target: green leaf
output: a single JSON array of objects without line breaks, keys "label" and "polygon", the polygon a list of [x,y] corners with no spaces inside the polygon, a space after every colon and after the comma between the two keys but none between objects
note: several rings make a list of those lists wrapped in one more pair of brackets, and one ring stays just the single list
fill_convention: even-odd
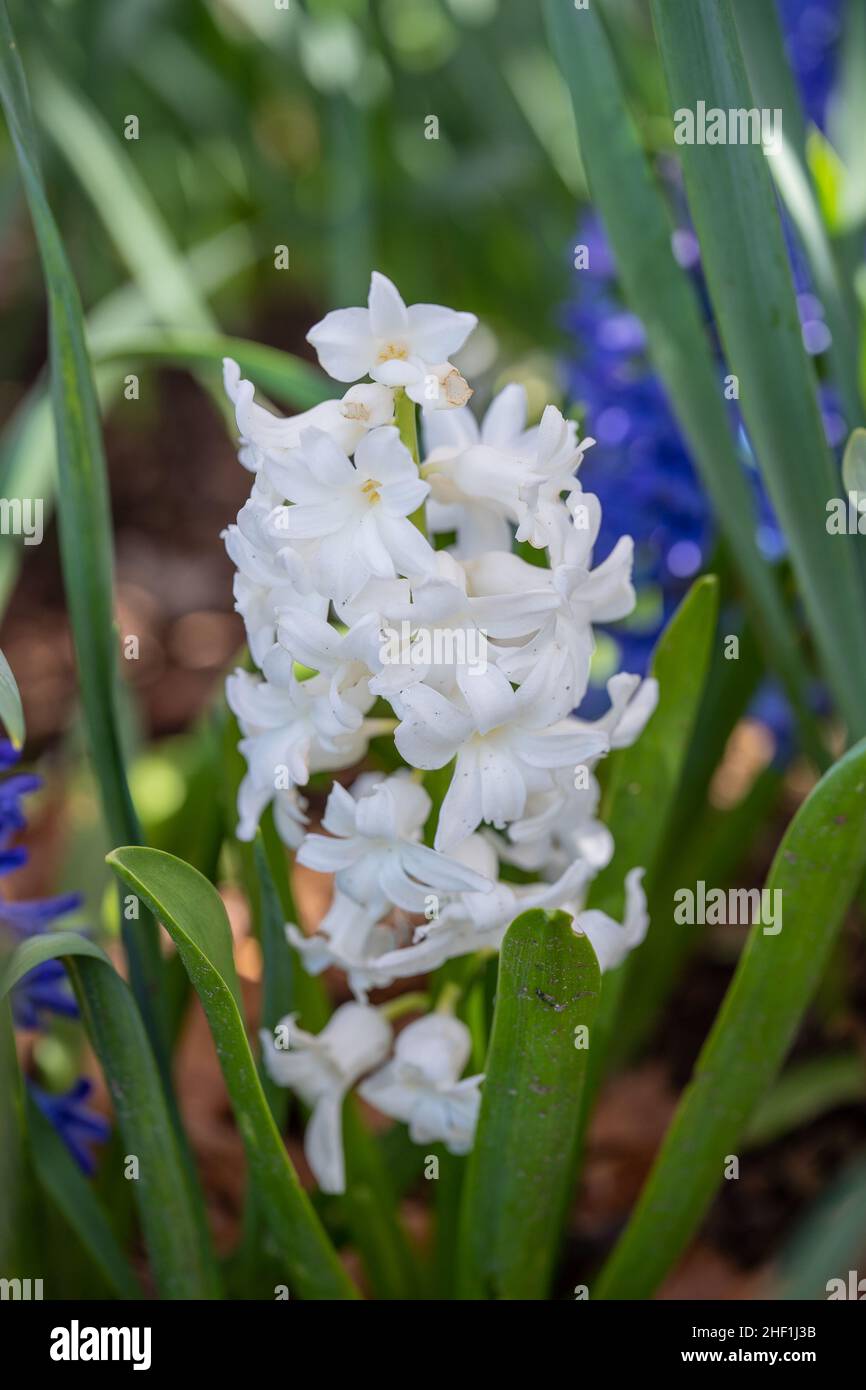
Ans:
[{"label": "green leaf", "polygon": [[34,1250],[37,1214],[37,1188],[27,1160],[26,1129],[23,1082],[18,1060],[10,1006],[6,999],[0,998],[0,1143],[0,1266],[8,1277],[33,1277],[36,1258]]},{"label": "green leaf", "polygon": [[[91,754],[111,838],[116,842],[138,841],[140,833],[125,774],[117,709],[116,637],[113,612],[113,561],[110,512],[98,405],[86,349],[80,299],[44,189],[26,86],[5,4],[0,0],[0,90],[36,234],[48,296],[52,394],[58,453],[60,507],[58,511],[61,557]],[[125,922],[123,928],[133,990],[157,1056],[165,1057],[165,1029],[159,992],[161,962],[155,926],[145,919]]]},{"label": "green leaf", "polygon": [[[613,754],[606,790],[604,815],[615,844],[614,857],[591,884],[587,905],[621,921],[624,904],[624,880],[630,869],[643,866],[651,883],[674,809],[684,765],[704,690],[716,633],[720,585],[714,576],[704,576],[695,582],[660,637],[653,654],[650,672],[659,682],[659,703],[644,732],[632,746]],[[651,925],[646,941],[618,969],[605,974],[583,1102],[585,1123],[606,1063],[624,992],[631,977],[641,974],[645,960],[654,954],[656,944]]]},{"label": "green leaf", "polygon": [[53,1126],[33,1100],[27,1096],[27,1120],[31,1143],[32,1160],[41,1186],[46,1196],[54,1202],[118,1298],[126,1300],[141,1299],[142,1291],[116,1240],[105,1214],[92,1189]]},{"label": "green leaf", "polygon": [[[825,676],[853,739],[866,732],[866,645],[862,641],[863,586],[855,538],[830,535],[826,528],[827,501],[838,495],[840,478],[826,441],[816,391],[815,373],[804,349],[794,289],[768,162],[759,143],[704,144],[695,142],[680,145],[689,204],[701,247],[703,265],[727,361],[740,383],[740,406],[764,481],[788,542],[793,570]],[[754,107],[729,0],[653,0],[653,13],[666,75],[671,110],[697,111],[699,100],[727,111]]]},{"label": "green leaf", "polygon": [[259,389],[299,409],[305,409],[333,397],[333,384],[320,372],[302,359],[275,348],[241,339],[216,334],[170,331],[151,329],[98,335],[90,339],[94,361],[101,363],[119,360],[149,361],[187,367],[219,366],[225,356],[233,358]]},{"label": "green leaf", "polygon": [[562,1217],[572,1178],[571,1157],[576,1136],[588,1050],[578,1045],[577,1027],[591,1025],[599,995],[599,968],[588,938],[574,932],[569,915],[532,910],[520,915],[507,930],[500,955],[496,1003],[477,1134],[468,1162],[462,1201],[460,1278],[464,1296],[539,1300],[548,1294],[561,1236]]},{"label": "green leaf", "polygon": [[63,959],[73,985],[85,1027],[104,1072],[127,1154],[137,1158],[139,1175],[132,1185],[154,1277],[163,1299],[210,1298],[218,1293],[211,1253],[204,1247],[188,1179],[156,1065],[130,991],[99,946],[70,930],[32,937],[21,943],[0,968],[0,999],[30,970],[48,959]]},{"label": "green leaf", "polygon": [[743,955],[630,1223],[601,1275],[594,1297],[641,1299],[656,1289],[694,1234],[723,1176],[726,1156],[736,1154],[752,1112],[780,1068],[803,1013],[819,981],[835,937],[866,865],[866,741],[862,741],[832,766],[803,803],[779,846],[765,886],[769,894],[781,893],[782,917],[782,931],[767,935],[759,922],[753,926]]},{"label": "green leaf", "polygon": [[754,497],[731,435],[721,382],[696,292],[672,253],[672,224],[639,138],[597,2],[582,11],[560,0],[544,0],[549,39],[569,87],[593,201],[604,219],[625,297],[646,328],[650,356],[663,381],[755,613],[769,655],[792,699],[806,747],[820,761],[822,747],[808,708],[806,671],[799,653],[796,634],[770,566],[757,548]]},{"label": "green leaf", "polygon": [[659,703],[640,738],[632,746],[613,754],[605,795],[605,819],[613,836],[616,851],[611,862],[593,881],[588,904],[618,917],[623,905],[623,881],[628,870],[640,866],[652,872],[675,802],[675,797],[701,700],[716,634],[720,586],[715,576],[708,575],[696,580],[661,635],[652,656],[650,673],[659,682]]},{"label": "green leaf", "polygon": [[139,175],[123,141],[116,138],[95,109],[44,62],[35,65],[33,85],[39,117],[91,199],[116,248],[147,302],[163,321],[209,331],[215,327],[210,311],[196,290],[146,184]]},{"label": "green leaf", "polygon": [[851,421],[861,416],[863,408],[858,385],[856,319],[852,288],[846,285],[821,210],[813,183],[807,151],[807,131],[795,78],[786,58],[784,36],[776,4],[760,4],[752,0],[733,0],[733,11],[748,70],[755,105],[762,110],[781,111],[781,148],[769,160],[769,165],[807,255],[833,340],[828,351],[831,377],[840,392],[845,413]]},{"label": "green leaf", "polygon": [[278,1247],[292,1285],[291,1291],[311,1299],[352,1298],[356,1293],[300,1185],[268,1106],[245,1033],[239,985],[233,961],[231,933],[223,904],[215,888],[196,870],[163,851],[125,846],[113,851],[106,860],[123,882],[145,902],[171,935],[207,1016],[237,1123],[246,1149],[250,1178],[266,1205],[273,1242]]},{"label": "green leaf", "polygon": [[25,725],[23,709],[18,686],[11,668],[4,654],[0,650],[0,721],[4,726],[12,743],[17,750],[22,747],[25,736]]},{"label": "green leaf", "polygon": [[838,151],[844,174],[840,211],[840,231],[855,232],[866,220],[866,143],[863,139],[863,132],[866,127],[866,85],[862,79],[866,67],[866,9],[856,0],[848,0],[845,15],[845,28],[839,48],[839,70],[834,101],[828,114],[831,140]]}]

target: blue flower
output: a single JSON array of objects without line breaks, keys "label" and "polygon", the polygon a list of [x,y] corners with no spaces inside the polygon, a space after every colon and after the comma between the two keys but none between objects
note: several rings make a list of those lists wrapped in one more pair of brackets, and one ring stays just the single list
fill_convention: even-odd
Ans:
[{"label": "blue flower", "polygon": [[842,36],[844,13],[844,0],[778,0],[788,59],[796,77],[803,105],[808,117],[823,129],[826,123],[828,102],[836,79],[840,40]]},{"label": "blue flower", "polygon": [[78,1016],[77,1004],[71,991],[65,969],[61,962],[53,959],[44,962],[27,973],[11,993],[11,1003],[14,1022],[19,1028],[33,1030],[40,1028],[45,1012],[73,1018]]},{"label": "blue flower", "polygon": [[[91,1175],[94,1165],[89,1145],[107,1139],[111,1129],[103,1118],[87,1110],[85,1103],[91,1089],[90,1083],[82,1077],[66,1095],[53,1095],[44,1091],[28,1079],[28,1085],[35,1100],[57,1130],[84,1171]],[[65,969],[58,960],[48,960],[35,967],[24,976],[12,991],[11,1002],[14,1022],[21,1028],[36,1029],[42,1026],[46,1013],[77,1018],[77,1006],[68,984]],[[26,852],[18,847],[10,847],[9,839],[26,827],[20,799],[42,785],[38,777],[27,774],[14,774],[0,781],[0,877],[6,876],[26,862]],[[11,901],[0,898],[0,928],[18,938],[40,933],[62,916],[80,907],[82,898],[76,894],[64,894],[52,898],[24,901]],[[7,740],[0,740],[0,771],[8,771],[16,766],[20,755]]]},{"label": "blue flower", "polygon": [[93,1176],[95,1166],[91,1145],[107,1141],[111,1131],[109,1123],[98,1113],[88,1108],[86,1103],[92,1090],[92,1083],[85,1078],[79,1078],[67,1092],[60,1094],[50,1093],[30,1082],[30,1089],[33,1099],[55,1128],[86,1175]]}]

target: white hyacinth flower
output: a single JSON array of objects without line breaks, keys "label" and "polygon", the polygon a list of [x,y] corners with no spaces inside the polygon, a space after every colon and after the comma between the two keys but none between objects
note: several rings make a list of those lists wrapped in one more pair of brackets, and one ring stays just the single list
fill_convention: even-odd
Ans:
[{"label": "white hyacinth flower", "polygon": [[342,1108],[345,1096],[359,1078],[382,1062],[390,1049],[392,1034],[391,1026],[377,1009],[351,1002],[339,1007],[319,1034],[313,1035],[299,1028],[294,1013],[281,1020],[273,1034],[264,1030],[260,1033],[265,1067],[273,1082],[293,1090],[313,1111],[305,1132],[304,1148],[308,1163],[322,1191],[329,1193],[345,1192],[345,1163],[342,1139]]},{"label": "white hyacinth flower", "polygon": [[298,547],[316,588],[340,603],[358,592],[369,577],[388,579],[433,571],[434,555],[429,543],[408,518],[423,505],[430,486],[421,480],[411,456],[393,427],[380,427],[366,434],[355,451],[354,464],[324,431],[310,430],[303,433],[300,445],[280,468],[281,491],[292,505],[275,508],[269,521],[273,536]]},{"label": "white hyacinth flower", "polygon": [[479,1088],[484,1076],[480,1074],[460,1079],[471,1054],[471,1035],[466,1025],[455,1017],[434,1013],[411,1023],[397,1035],[393,1059],[367,1078],[358,1089],[362,1097],[381,1112],[407,1124],[411,1141],[420,1144],[442,1142],[452,1154],[466,1154],[472,1146],[481,1100]]},{"label": "white hyacinth flower", "polygon": [[407,307],[393,283],[382,274],[373,271],[366,308],[351,308],[332,311],[308,333],[307,339],[315,349],[324,370],[337,381],[351,382],[367,376],[389,387],[410,387],[437,373],[437,369],[460,349],[478,321],[471,313],[461,313],[436,305],[420,304]]},{"label": "white hyacinth flower", "polygon": [[288,451],[298,447],[303,431],[311,427],[323,430],[349,455],[369,429],[392,423],[394,415],[394,390],[378,384],[354,385],[342,398],[322,402],[292,417],[280,417],[255,402],[253,383],[241,377],[240,368],[232,358],[224,358],[223,377],[226,393],[233,404],[240,438],[239,461],[251,471],[258,472],[264,465],[279,466]]},{"label": "white hyacinth flower", "polygon": [[442,805],[434,846],[448,853],[484,821],[499,829],[524,816],[528,795],[552,786],[552,770],[574,765],[609,750],[609,737],[603,730],[578,725],[564,716],[582,694],[569,686],[565,654],[552,648],[517,691],[496,668],[489,668],[485,681],[466,682],[461,704],[422,684],[403,690],[394,705],[402,719],[394,734],[398,751],[413,767],[439,769],[456,757],[455,771]]},{"label": "white hyacinth flower", "polygon": [[383,915],[394,905],[408,912],[423,913],[429,894],[450,894],[471,890],[485,892],[492,887],[479,873],[418,842],[431,805],[429,795],[406,773],[397,773],[379,783],[367,794],[356,800],[338,783],[333,784],[322,823],[330,836],[311,834],[306,837],[298,853],[299,862],[320,872],[335,872],[338,889],[374,914]]}]

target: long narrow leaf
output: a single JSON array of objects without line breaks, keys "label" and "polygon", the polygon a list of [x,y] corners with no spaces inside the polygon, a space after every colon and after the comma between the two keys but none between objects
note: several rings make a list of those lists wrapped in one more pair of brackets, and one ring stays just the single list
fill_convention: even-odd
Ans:
[{"label": "long narrow leaf", "polygon": [[793,626],[769,566],[757,548],[755,511],[750,488],[732,440],[721,383],[695,291],[673,255],[671,222],[638,136],[597,2],[579,11],[567,0],[544,0],[550,42],[569,87],[590,188],[613,247],[626,298],[645,326],[651,357],[663,381],[758,620],[768,652],[794,703],[806,745],[819,762],[823,754],[807,706],[807,681]]},{"label": "long narrow leaf", "polygon": [[[113,557],[105,462],[98,405],[86,349],[80,299],[44,189],[26,86],[5,4],[0,0],[0,90],[37,238],[49,301],[52,395],[58,447],[60,547],[89,742],[109,831],[115,842],[137,841],[140,833],[125,774],[116,702],[116,639],[113,614]],[[145,919],[124,922],[124,940],[129,959],[132,988],[158,1056],[165,1056],[165,1034],[159,1000],[160,956],[155,926]]]},{"label": "long narrow leaf", "polygon": [[[605,819],[614,838],[614,858],[592,883],[588,903],[620,921],[624,902],[624,878],[631,869],[641,867],[647,871],[646,887],[652,886],[658,859],[675,806],[675,799],[705,685],[716,629],[719,589],[715,576],[706,576],[695,582],[657,643],[650,670],[659,683],[659,704],[641,737],[631,747],[615,754],[606,793]],[[584,1120],[603,1073],[624,990],[633,975],[641,975],[645,959],[654,955],[659,932],[651,928],[647,940],[620,968],[605,975],[584,1096]]]},{"label": "long narrow leaf", "polygon": [[144,297],[164,321],[210,331],[215,325],[209,310],[193,284],[147,188],[127,152],[136,145],[116,138],[85,99],[45,64],[37,66],[33,85],[40,119],[82,183]]},{"label": "long narrow leaf", "polygon": [[303,360],[281,350],[247,340],[215,334],[147,330],[138,332],[101,335],[91,340],[94,361],[99,363],[117,360],[150,361],[187,367],[219,365],[225,355],[234,358],[259,388],[298,409],[310,407],[333,396],[333,387],[321,372]]},{"label": "long narrow leaf", "polygon": [[27,1115],[32,1157],[41,1188],[47,1197],[54,1202],[117,1297],[124,1300],[136,1300],[142,1296],[142,1292],[117,1242],[104,1212],[78,1166],[52,1125],[32,1099],[28,1098]]},{"label": "long narrow leaf", "polygon": [[832,336],[829,352],[832,377],[838,386],[846,414],[852,424],[862,419],[863,407],[859,389],[857,367],[856,304],[851,287],[846,288],[830,237],[823,221],[807,158],[807,130],[793,73],[786,60],[782,28],[776,4],[757,3],[753,0],[733,0],[733,10],[757,108],[781,112],[781,149],[769,160],[771,169],[810,262],[816,289],[821,299]]},{"label": "long narrow leaf", "polygon": [[503,1299],[541,1299],[547,1295],[560,1242],[562,1212],[571,1183],[571,1165],[594,1015],[599,993],[599,966],[587,937],[575,933],[569,915],[533,910],[520,915],[507,930],[500,955],[496,1004],[478,1128],[464,1183],[461,1222],[460,1279],[464,1295]]},{"label": "long narrow leaf", "polygon": [[63,959],[70,976],[88,1035],[103,1069],[128,1157],[137,1159],[137,1176],[130,1178],[154,1275],[162,1297],[169,1299],[210,1298],[218,1292],[211,1252],[204,1247],[188,1179],[156,1066],[129,990],[99,946],[73,932],[63,931],[30,938],[17,947],[0,971],[0,998],[4,997],[27,972],[48,959]]},{"label": "long narrow leaf", "polygon": [[656,1289],[697,1228],[723,1176],[727,1156],[736,1155],[753,1110],[781,1066],[804,1011],[820,979],[834,939],[866,865],[866,741],[862,741],[832,767],[802,805],[779,846],[765,887],[770,894],[781,893],[782,921],[779,934],[766,934],[760,922],[753,926],[742,958],[628,1227],[600,1278],[595,1297],[643,1299]]},{"label": "long narrow leaf", "polygon": [[284,1260],[291,1287],[306,1299],[352,1298],[356,1293],[298,1180],[267,1104],[244,1029],[239,986],[232,955],[231,933],[223,904],[213,886],[190,866],[162,851],[125,846],[110,853],[107,861],[122,881],[148,905],[170,933],[204,1008],[215,1041],[222,1071],[246,1150],[251,1180],[267,1207],[272,1239]]},{"label": "long narrow leaf", "polygon": [[[702,250],[702,260],[728,364],[740,382],[740,405],[764,480],[788,541],[792,564],[824,673],[853,739],[866,732],[866,647],[862,640],[863,590],[854,537],[828,534],[827,502],[840,494],[841,482],[825,439],[812,367],[805,353],[793,286],[768,163],[760,144],[731,142],[722,145],[697,142],[680,145],[689,202]],[[753,100],[728,0],[652,0],[672,111],[690,111],[700,121],[699,102],[725,112],[751,109]]]}]

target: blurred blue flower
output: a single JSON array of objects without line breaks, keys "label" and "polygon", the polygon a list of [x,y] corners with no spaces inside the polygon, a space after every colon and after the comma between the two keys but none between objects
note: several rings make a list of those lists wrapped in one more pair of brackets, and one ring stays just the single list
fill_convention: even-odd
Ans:
[{"label": "blurred blue flower", "polygon": [[[590,212],[579,227],[578,243],[588,248],[587,265],[577,273],[578,294],[563,316],[576,348],[566,365],[567,391],[585,413],[587,429],[598,441],[581,466],[581,484],[600,498],[603,518],[595,553],[599,561],[607,557],[621,533],[632,534],[635,544],[635,583],[639,601],[634,615],[611,630],[623,669],[644,674],[655,641],[699,571],[709,563],[717,532],[712,510],[663,387],[648,358],[645,332],[639,318],[625,309],[619,296],[614,260],[599,219]],[[757,471],[736,402],[730,402],[731,420],[754,496],[756,540],[768,562],[778,561],[785,553],[785,540]],[[814,354],[823,352],[830,342],[821,305],[811,291],[806,265],[786,227],[806,348]],[[698,242],[691,228],[684,224],[673,233],[673,248],[679,262],[691,274],[717,350],[720,391],[726,370],[710,315],[710,301],[701,272]],[[779,754],[792,747],[792,720],[784,699],[766,700],[755,709],[774,734]],[[845,439],[845,422],[831,389],[822,387],[822,406],[828,439],[836,446]],[[599,713],[606,705],[602,672],[598,685],[592,684],[581,709],[585,715]],[[684,217],[682,196],[674,172],[667,169],[669,191],[679,216]]]},{"label": "blurred blue flower", "polygon": [[36,1103],[55,1128],[86,1175],[91,1177],[95,1170],[92,1145],[106,1142],[110,1135],[110,1126],[103,1116],[88,1108],[87,1101],[92,1091],[92,1082],[80,1077],[67,1092],[58,1094],[47,1092],[30,1082],[30,1091]]},{"label": "blurred blue flower", "polygon": [[[66,1095],[53,1095],[42,1090],[28,1079],[28,1085],[39,1106],[51,1121],[85,1172],[93,1172],[93,1162],[88,1143],[104,1140],[110,1131],[106,1121],[88,1111],[84,1103],[91,1089],[89,1082],[81,1078]],[[50,959],[35,967],[25,975],[12,991],[11,1004],[14,1022],[19,1028],[36,1029],[42,1026],[46,1013],[77,1018],[78,1012],[62,963]],[[42,783],[37,776],[14,773],[0,782],[0,877],[4,877],[27,861],[26,850],[9,846],[9,839],[25,827],[26,821],[20,802],[22,797],[36,790]],[[10,901],[0,897],[0,928],[19,938],[39,933],[82,903],[78,894],[66,894],[51,898],[26,901]],[[0,739],[0,771],[7,772],[16,766],[20,755],[8,741]]]},{"label": "blurred blue flower", "polygon": [[14,1024],[20,1028],[37,1031],[42,1025],[44,1014],[51,1013],[73,1018],[78,1017],[78,1008],[70,987],[64,966],[58,960],[48,960],[29,971],[12,991],[11,1002]]},{"label": "blurred blue flower", "polygon": [[836,79],[840,41],[843,27],[845,0],[779,0],[779,8],[785,39],[787,56],[798,83],[804,108],[809,118],[821,128],[825,127],[829,97]]}]

